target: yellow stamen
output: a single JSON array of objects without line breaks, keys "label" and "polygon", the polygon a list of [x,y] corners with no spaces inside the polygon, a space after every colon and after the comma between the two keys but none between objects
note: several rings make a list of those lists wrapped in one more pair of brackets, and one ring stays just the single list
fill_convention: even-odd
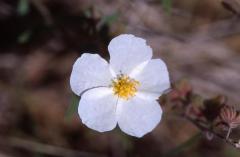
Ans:
[{"label": "yellow stamen", "polygon": [[114,94],[120,97],[121,98],[126,100],[134,96],[135,96],[136,92],[137,92],[137,88],[136,87],[141,84],[137,81],[125,75],[121,74],[122,75],[118,75],[116,79],[112,81],[113,90]]}]

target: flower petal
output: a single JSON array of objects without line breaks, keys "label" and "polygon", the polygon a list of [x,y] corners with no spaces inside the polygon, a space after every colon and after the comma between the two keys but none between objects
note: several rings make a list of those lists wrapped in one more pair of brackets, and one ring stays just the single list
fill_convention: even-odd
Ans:
[{"label": "flower petal", "polygon": [[169,75],[166,65],[161,59],[152,59],[154,60],[150,60],[147,65],[143,68],[141,72],[138,73],[138,75],[132,77],[135,79],[140,82],[140,84],[139,89],[138,87],[139,92],[148,93],[153,96],[154,94],[156,98],[156,99],[166,90],[170,88],[170,84]]},{"label": "flower petal", "polygon": [[111,40],[110,44],[109,44],[108,48],[110,55],[110,64],[113,69],[118,75],[120,72],[124,74],[129,74],[133,69],[135,67],[143,62],[150,60],[152,56],[152,51],[151,47],[147,45],[145,40],[141,38],[128,34],[124,34],[118,36]]},{"label": "flower petal", "polygon": [[82,56],[77,59],[73,66],[73,67],[70,79],[70,83],[72,91],[76,94],[79,95],[84,91],[90,88],[96,87],[99,86],[109,86],[111,83],[111,74],[110,72],[108,63],[102,58],[97,54],[93,54],[85,53]]},{"label": "flower petal", "polygon": [[92,89],[83,94],[81,99],[79,103],[78,112],[81,119],[84,124],[88,127],[97,131],[102,132],[109,131],[116,127],[117,122],[116,117],[116,112],[117,98],[112,95],[112,89],[103,87],[98,88]]},{"label": "flower petal", "polygon": [[120,108],[119,110],[121,110],[118,117],[118,123],[121,130],[128,134],[132,136],[141,137],[153,130],[160,121],[161,120],[162,112],[161,108],[157,102],[158,101],[156,101],[152,99],[151,100],[147,99],[142,99],[137,96],[136,96],[131,99],[127,101],[123,102],[123,101],[118,104]]}]

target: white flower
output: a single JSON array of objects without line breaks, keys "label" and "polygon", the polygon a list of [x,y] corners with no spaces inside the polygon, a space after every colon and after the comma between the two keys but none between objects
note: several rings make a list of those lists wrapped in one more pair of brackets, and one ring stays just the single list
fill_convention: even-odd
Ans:
[{"label": "white flower", "polygon": [[83,123],[90,128],[100,132],[110,131],[115,128],[117,123],[123,132],[133,136],[140,137],[153,130],[160,121],[162,114],[162,109],[156,100],[166,89],[170,88],[169,74],[165,63],[160,59],[152,59],[152,49],[147,45],[145,40],[128,34],[124,34],[116,37],[109,44],[108,48],[110,55],[110,63],[107,62],[97,54],[84,53],[74,64],[70,80],[71,89],[76,94],[82,97],[79,103],[78,112]]}]

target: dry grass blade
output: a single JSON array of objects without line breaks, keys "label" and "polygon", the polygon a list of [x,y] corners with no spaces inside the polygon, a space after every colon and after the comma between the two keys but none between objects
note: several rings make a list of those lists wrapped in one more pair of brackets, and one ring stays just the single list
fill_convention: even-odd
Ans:
[{"label": "dry grass blade", "polygon": [[67,157],[80,157],[78,156],[85,157],[105,157],[104,155],[87,152],[73,150],[71,149],[60,147],[48,144],[45,144],[34,141],[23,139],[15,137],[1,137],[0,145],[1,144],[3,144],[8,147],[15,148],[23,149],[31,152],[35,152],[52,156]]},{"label": "dry grass blade", "polygon": [[240,14],[240,1],[238,0],[223,0],[222,3],[223,7],[226,9],[239,16]]}]

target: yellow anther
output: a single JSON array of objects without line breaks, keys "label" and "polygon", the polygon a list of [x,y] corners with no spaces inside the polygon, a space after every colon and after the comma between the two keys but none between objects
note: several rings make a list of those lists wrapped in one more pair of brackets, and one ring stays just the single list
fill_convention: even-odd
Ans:
[{"label": "yellow anther", "polygon": [[141,85],[140,84],[139,82],[125,75],[121,74],[122,75],[118,75],[116,79],[112,81],[113,90],[114,94],[120,97],[121,98],[126,100],[134,96],[135,96],[135,95],[137,91],[137,86]]}]

